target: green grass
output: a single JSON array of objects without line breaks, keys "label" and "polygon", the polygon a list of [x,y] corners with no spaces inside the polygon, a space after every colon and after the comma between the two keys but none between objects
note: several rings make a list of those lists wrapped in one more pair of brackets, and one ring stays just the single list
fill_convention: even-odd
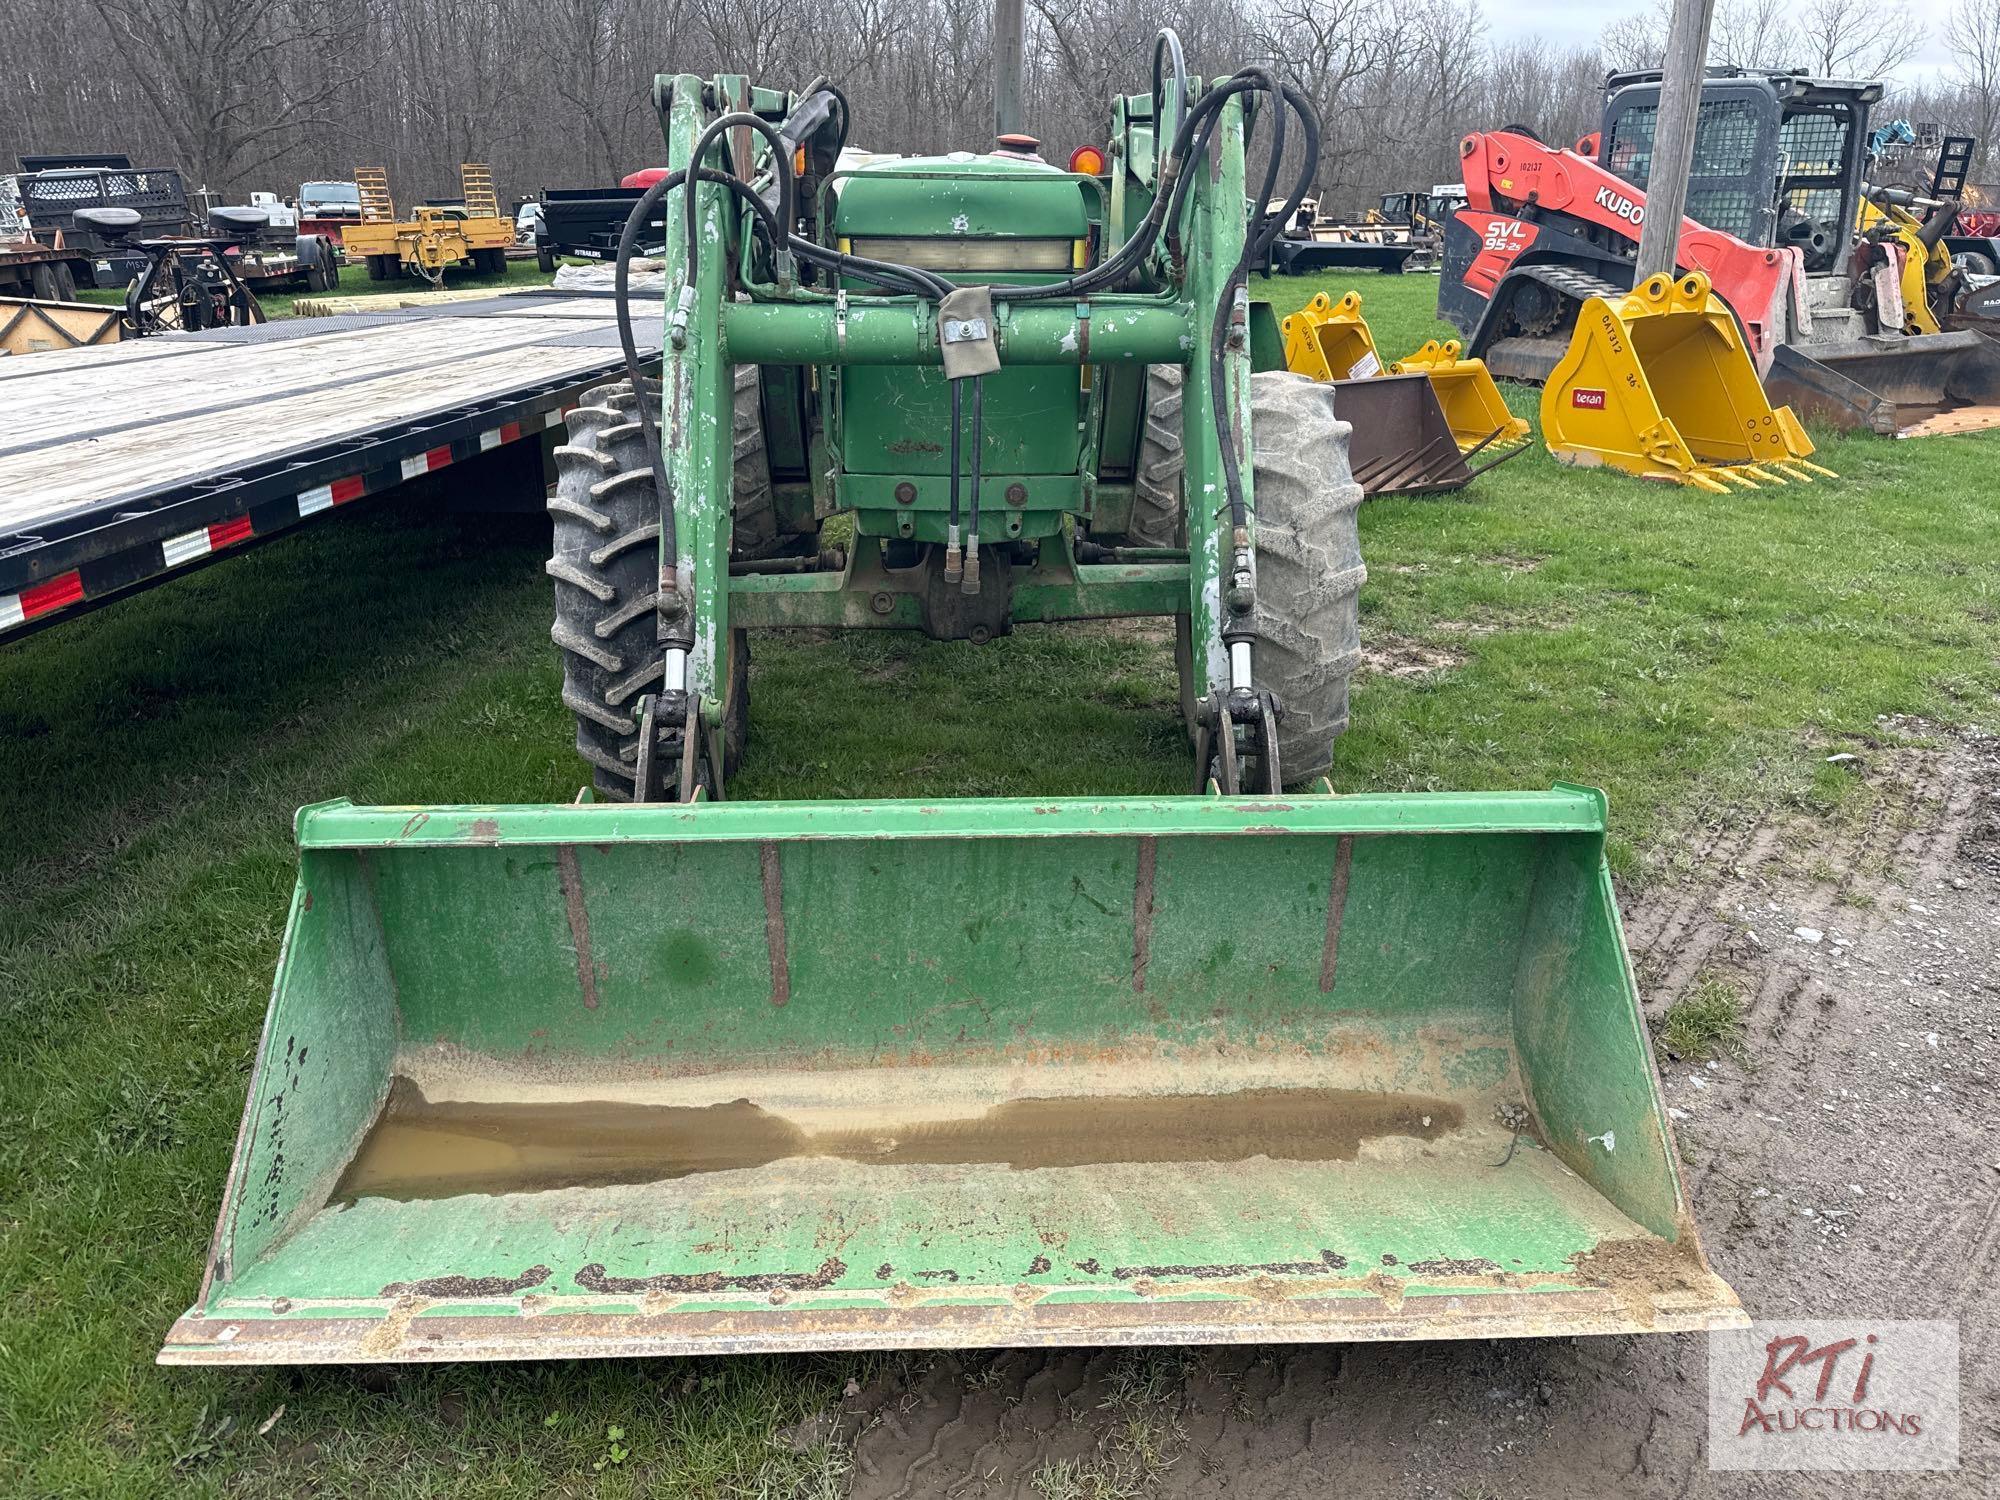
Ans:
[{"label": "green grass", "polygon": [[[329,795],[398,802],[566,799],[584,778],[557,695],[541,524],[374,504],[0,651],[0,1289],[0,1494],[834,1494],[841,1456],[771,1445],[772,1432],[829,1406],[870,1361],[843,1357],[360,1371],[166,1372],[150,1363],[163,1331],[194,1296],[247,1081],[292,878],[291,809]],[[1618,867],[1630,881],[1667,879],[1690,831],[1779,809],[1851,817],[1868,783],[1823,762],[1830,748],[1867,743],[1884,713],[1991,724],[2000,678],[2000,501],[1991,480],[2000,436],[1905,443],[1828,439],[1821,455],[1841,480],[1723,499],[1561,468],[1536,449],[1454,497],[1373,503],[1364,511],[1364,643],[1448,645],[1461,664],[1417,678],[1363,677],[1334,771],[1339,789],[1538,787],[1569,778],[1610,790]],[[1156,633],[1030,630],[983,648],[872,636],[757,640],[745,797],[1177,792],[1187,773],[1168,645]],[[1434,278],[1354,278],[1389,357],[1433,336]],[[1280,281],[1271,294],[1295,306],[1328,280]]]},{"label": "green grass", "polygon": [[1690,1062],[1725,1056],[1742,1057],[1745,1052],[1742,1034],[1744,1024],[1742,996],[1735,986],[1717,977],[1704,975],[1688,993],[1668,1006],[1659,1028],[1659,1043],[1671,1056]]}]

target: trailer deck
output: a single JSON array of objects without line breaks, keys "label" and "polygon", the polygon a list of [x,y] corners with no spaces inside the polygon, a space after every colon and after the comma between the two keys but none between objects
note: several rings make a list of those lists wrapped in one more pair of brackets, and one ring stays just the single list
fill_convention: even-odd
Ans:
[{"label": "trailer deck", "polygon": [[[0,359],[0,642],[352,502],[524,439],[540,438],[587,387],[618,375],[622,365],[610,296],[536,292],[405,310],[293,321]],[[634,317],[641,354],[658,354],[661,318]]]}]

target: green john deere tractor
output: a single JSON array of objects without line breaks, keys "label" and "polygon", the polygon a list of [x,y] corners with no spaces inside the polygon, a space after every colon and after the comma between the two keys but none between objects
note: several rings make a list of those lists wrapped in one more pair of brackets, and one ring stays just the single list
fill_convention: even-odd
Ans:
[{"label": "green john deere tractor", "polygon": [[[1105,174],[1056,171],[1026,145],[841,168],[848,104],[824,84],[793,93],[683,76],[657,81],[672,172],[632,214],[668,211],[666,349],[659,375],[600,389],[571,415],[554,512],[555,638],[596,795],[565,806],[308,807],[299,814],[300,882],[207,1276],[160,1358],[189,1363],[452,1359],[904,1346],[1427,1338],[1707,1328],[1743,1321],[1695,1242],[1603,859],[1605,802],[1592,790],[1337,797],[1324,782],[1356,658],[1357,493],[1329,386],[1254,367],[1245,274],[1285,215],[1245,214],[1311,182],[1318,124],[1265,70],[1190,81],[1163,33],[1151,92],[1114,101]],[[1120,616],[1178,621],[1192,791],[1160,798],[754,803],[727,795],[747,732],[748,644],[758,630],[892,627],[974,644],[1032,623]],[[1245,135],[1257,128],[1283,169],[1246,196]]]}]

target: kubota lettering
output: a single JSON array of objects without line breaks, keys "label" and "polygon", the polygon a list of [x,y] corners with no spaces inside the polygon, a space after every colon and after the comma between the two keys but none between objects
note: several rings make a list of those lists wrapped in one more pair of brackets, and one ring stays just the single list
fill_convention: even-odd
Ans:
[{"label": "kubota lettering", "polygon": [[1593,201],[1596,205],[1636,226],[1644,221],[1644,205],[1636,202],[1626,195],[1616,191],[1608,186],[1601,186],[1596,190]]}]

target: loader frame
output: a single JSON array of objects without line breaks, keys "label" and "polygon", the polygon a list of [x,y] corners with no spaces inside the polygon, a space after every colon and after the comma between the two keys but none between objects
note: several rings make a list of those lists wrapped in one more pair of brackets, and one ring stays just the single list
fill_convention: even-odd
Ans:
[{"label": "loader frame", "polygon": [[[1096,450],[1108,420],[1104,379],[1093,379],[1086,412],[1087,438],[1074,490],[1048,495],[996,475],[1002,514],[1056,513],[1018,530],[1045,536],[1036,562],[1012,568],[973,605],[940,597],[923,570],[888,567],[866,547],[852,548],[838,572],[730,566],[733,370],[755,364],[772,373],[873,365],[939,366],[938,308],[913,296],[859,295],[756,277],[744,252],[744,214],[726,188],[705,181],[695,188],[703,242],[728,247],[689,266],[679,188],[667,198],[665,274],[670,310],[686,316],[664,352],[662,446],[677,530],[677,591],[689,604],[685,692],[696,703],[707,740],[682,754],[706,753],[711,787],[722,762],[712,738],[725,710],[730,633],[739,628],[915,628],[981,642],[1015,623],[1181,614],[1191,620],[1197,695],[1225,695],[1248,684],[1224,637],[1229,591],[1254,590],[1254,496],[1248,463],[1240,471],[1251,530],[1237,538],[1214,501],[1186,508],[1186,558],[1082,547],[1060,513],[1087,523],[1097,511]],[[1244,107],[1234,98],[1223,107],[1208,172],[1196,174],[1185,219],[1195,227],[1179,274],[1157,250],[1153,290],[1102,293],[1058,302],[998,299],[994,312],[1006,365],[1090,366],[1107,376],[1158,364],[1184,365],[1183,432],[1186,495],[1221,497],[1224,461],[1212,412],[1211,341],[1217,308],[1244,244]],[[752,87],[745,76],[657,78],[670,172],[685,168],[705,127],[719,110],[748,110],[781,119],[790,96]],[[1113,131],[1127,169],[1110,192],[1103,243],[1113,249],[1151,199],[1146,180],[1156,140],[1171,137],[1178,119],[1154,120],[1152,98],[1135,95],[1114,104]],[[897,502],[860,492],[908,488],[874,476],[844,474],[837,422],[828,421],[812,469],[842,489],[814,503],[879,512]],[[1223,351],[1222,369],[1238,454],[1248,454],[1250,351],[1247,304]],[[756,155],[747,129],[740,140],[718,140],[706,165],[745,172]],[[662,711],[682,723],[687,712],[670,673]]]}]

